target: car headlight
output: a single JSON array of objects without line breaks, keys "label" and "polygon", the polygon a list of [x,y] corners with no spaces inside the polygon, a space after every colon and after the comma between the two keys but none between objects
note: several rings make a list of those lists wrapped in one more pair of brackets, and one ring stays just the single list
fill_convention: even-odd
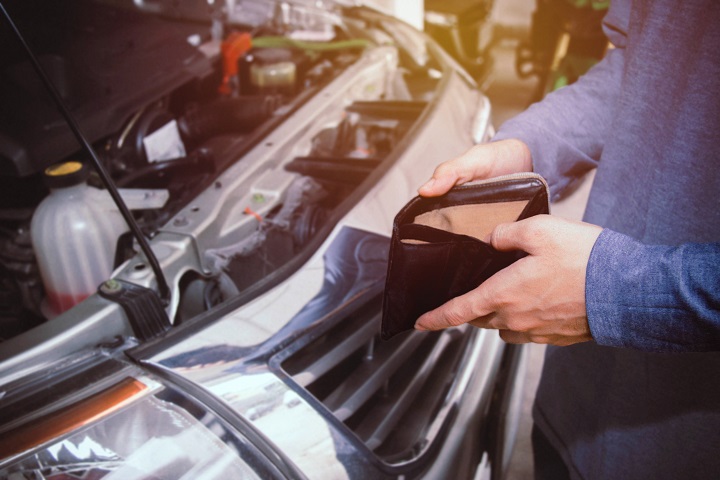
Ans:
[{"label": "car headlight", "polygon": [[12,479],[99,478],[108,480],[123,479],[256,479],[276,476],[271,465],[264,462],[261,455],[256,457],[251,445],[216,416],[186,396],[147,377],[125,377],[109,387],[2,434],[0,449],[4,463],[0,468],[0,477]]}]

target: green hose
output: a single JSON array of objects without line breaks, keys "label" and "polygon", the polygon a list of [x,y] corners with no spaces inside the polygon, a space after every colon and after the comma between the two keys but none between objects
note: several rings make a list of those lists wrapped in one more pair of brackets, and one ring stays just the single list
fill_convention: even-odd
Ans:
[{"label": "green hose", "polygon": [[577,8],[584,8],[588,6],[597,11],[602,10],[606,10],[609,8],[610,0],[568,0],[568,3]]},{"label": "green hose", "polygon": [[280,36],[265,36],[252,39],[252,46],[260,48],[276,48],[289,47],[303,50],[311,52],[320,52],[341,50],[350,49],[361,49],[372,45],[368,40],[360,39],[355,39],[332,42],[324,42],[302,41]]}]

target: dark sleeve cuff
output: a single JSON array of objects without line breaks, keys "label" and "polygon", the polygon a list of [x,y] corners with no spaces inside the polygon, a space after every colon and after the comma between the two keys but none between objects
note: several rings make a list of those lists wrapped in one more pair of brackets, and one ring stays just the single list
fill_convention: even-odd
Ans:
[{"label": "dark sleeve cuff", "polygon": [[717,268],[720,257],[720,244],[686,244],[675,247],[642,244],[627,236],[605,229],[598,238],[591,253],[586,274],[586,306],[589,325],[593,337],[598,344],[660,352],[720,351],[720,273]]}]

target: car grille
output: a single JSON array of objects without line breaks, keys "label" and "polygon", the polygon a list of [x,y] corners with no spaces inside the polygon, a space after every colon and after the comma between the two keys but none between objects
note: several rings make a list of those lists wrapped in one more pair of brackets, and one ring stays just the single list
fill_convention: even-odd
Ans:
[{"label": "car grille", "polygon": [[379,339],[380,306],[377,300],[354,314],[339,319],[320,333],[312,334],[292,347],[294,352],[281,354],[280,367],[293,381],[325,406],[334,417],[355,433],[358,438],[383,461],[393,464],[408,461],[418,456],[432,441],[438,430],[431,427],[436,416],[443,406],[470,335],[464,335],[456,329],[429,333],[409,332],[384,342]]}]

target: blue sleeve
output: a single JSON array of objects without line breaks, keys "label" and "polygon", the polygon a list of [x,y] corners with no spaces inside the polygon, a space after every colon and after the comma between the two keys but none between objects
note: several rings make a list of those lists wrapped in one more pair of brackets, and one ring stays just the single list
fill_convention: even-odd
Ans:
[{"label": "blue sleeve", "polygon": [[693,244],[689,243],[678,246],[645,245],[627,236],[605,229],[594,246],[589,260],[586,277],[586,307],[591,334],[598,344],[661,352],[720,351],[720,243]]},{"label": "blue sleeve", "polygon": [[622,0],[612,1],[609,11],[604,20],[604,30],[614,48],[610,49],[604,59],[572,85],[560,89],[546,96],[541,102],[531,105],[527,110],[503,124],[493,140],[518,138],[527,144],[532,154],[534,171],[543,175],[548,181],[553,197],[579,177],[596,167],[602,151],[606,134],[614,116],[624,69],[627,22],[629,15],[629,2]]}]

